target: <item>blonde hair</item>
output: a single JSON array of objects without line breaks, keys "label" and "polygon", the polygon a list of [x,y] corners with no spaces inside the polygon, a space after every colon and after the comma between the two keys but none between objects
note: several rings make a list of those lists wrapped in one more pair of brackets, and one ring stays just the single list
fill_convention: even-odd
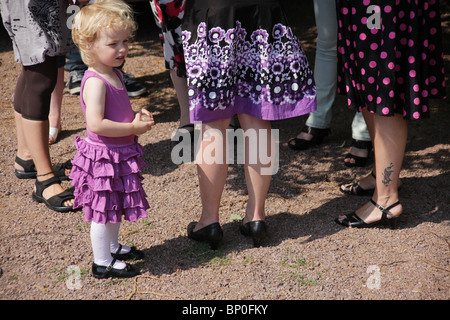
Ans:
[{"label": "blonde hair", "polygon": [[81,58],[85,64],[90,65],[94,62],[90,53],[90,49],[92,45],[97,38],[99,32],[107,28],[123,30],[127,30],[132,37],[137,28],[137,25],[133,17],[133,12],[129,5],[120,0],[96,0],[93,4],[83,7],[76,15],[73,22],[72,33],[72,37],[74,42],[80,50]]}]

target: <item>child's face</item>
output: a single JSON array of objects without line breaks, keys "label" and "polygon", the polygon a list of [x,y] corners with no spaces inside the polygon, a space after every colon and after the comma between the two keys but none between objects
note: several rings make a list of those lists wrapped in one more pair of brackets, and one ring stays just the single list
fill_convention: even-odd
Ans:
[{"label": "child's face", "polygon": [[121,66],[125,59],[128,53],[128,44],[129,32],[126,30],[116,30],[108,28],[100,31],[96,40],[90,51],[93,55],[95,63],[109,67],[117,67]]}]

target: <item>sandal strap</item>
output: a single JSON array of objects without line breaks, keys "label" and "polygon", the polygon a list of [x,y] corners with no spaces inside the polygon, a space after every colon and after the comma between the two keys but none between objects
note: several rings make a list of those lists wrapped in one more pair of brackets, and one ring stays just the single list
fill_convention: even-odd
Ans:
[{"label": "sandal strap", "polygon": [[328,128],[324,129],[316,128],[308,126],[305,125],[302,129],[301,132],[304,132],[309,134],[315,137],[323,137],[327,136],[330,131],[330,129]]},{"label": "sandal strap", "polygon": [[108,265],[103,273],[103,277],[104,276],[106,277],[113,268],[114,265],[116,261],[116,258],[113,258],[112,263],[111,261],[110,265]]},{"label": "sandal strap", "polygon": [[60,184],[61,182],[60,178],[58,176],[54,176],[46,180],[40,181],[36,179],[36,183],[35,181],[36,187],[36,192],[41,194],[43,190],[47,188],[52,185],[56,184]]},{"label": "sandal strap", "polygon": [[21,166],[24,170],[24,172],[35,172],[36,170],[35,165],[33,159],[25,160],[22,159],[17,156],[15,158],[15,162]]},{"label": "sandal strap", "polygon": [[119,248],[118,249],[115,253],[114,255],[119,255],[121,251],[122,247],[121,243],[120,245],[119,243]]},{"label": "sandal strap", "polygon": [[366,149],[370,151],[371,150],[373,146],[371,141],[366,141],[354,139],[352,139],[351,147],[352,146],[361,149]]},{"label": "sandal strap", "polygon": [[386,219],[388,214],[392,214],[389,210],[400,204],[400,201],[398,201],[391,205],[386,208],[383,207],[379,205],[372,199],[370,199],[370,202],[382,212],[382,218],[385,219]]},{"label": "sandal strap", "polygon": [[73,167],[71,160],[68,160],[62,163],[57,163],[52,166],[53,171],[56,175],[60,176],[64,176],[65,174],[65,170],[69,170],[72,169],[72,165]]}]

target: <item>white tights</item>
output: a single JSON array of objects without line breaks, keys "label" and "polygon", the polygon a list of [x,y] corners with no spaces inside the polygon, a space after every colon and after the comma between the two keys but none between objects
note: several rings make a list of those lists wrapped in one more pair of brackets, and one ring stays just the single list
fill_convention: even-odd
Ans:
[{"label": "white tights", "polygon": [[[109,266],[113,260],[111,253],[115,253],[118,249],[120,245],[118,241],[118,237],[120,225],[120,223],[106,223],[106,224],[91,222],[91,228],[90,233],[93,252],[94,258],[94,263],[101,266]],[[113,267],[116,269],[121,269],[125,268],[126,264],[120,260],[116,260]],[[120,253],[123,254],[128,252],[132,249],[127,246],[122,246]]]}]

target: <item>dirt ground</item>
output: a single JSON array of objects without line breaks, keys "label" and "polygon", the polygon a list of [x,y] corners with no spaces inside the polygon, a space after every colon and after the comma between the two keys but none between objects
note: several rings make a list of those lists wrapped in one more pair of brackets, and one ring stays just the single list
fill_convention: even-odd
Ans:
[{"label": "dirt ground", "polygon": [[[238,216],[244,215],[246,192],[242,165],[231,165],[221,207],[221,221],[224,231],[224,241],[217,252],[188,239],[186,233],[188,223],[198,219],[201,208],[196,170],[194,163],[173,164],[170,156],[173,145],[171,137],[178,125],[179,113],[176,97],[164,64],[155,26],[147,4],[136,5],[140,27],[124,69],[147,87],[148,95],[131,99],[135,111],[146,106],[153,114],[157,124],[150,132],[140,137],[148,166],[144,171],[144,184],[151,206],[147,218],[134,223],[123,222],[119,238],[123,244],[134,245],[143,250],[146,258],[132,263],[143,271],[138,278],[119,280],[96,280],[91,273],[92,253],[90,245],[89,223],[83,221],[83,213],[56,213],[30,198],[34,180],[19,180],[14,175],[13,165],[16,149],[15,128],[13,118],[12,97],[20,66],[14,62],[10,41],[2,29],[0,36],[0,135],[0,300],[319,300],[448,300],[450,296],[450,214],[450,142],[449,138],[450,110],[449,100],[432,101],[430,120],[409,123],[409,136],[402,174],[403,185],[400,195],[404,210],[398,228],[346,229],[333,222],[338,214],[351,212],[370,199],[343,195],[338,189],[339,184],[352,181],[369,173],[371,167],[348,169],[342,164],[350,142],[352,112],[346,108],[344,96],[337,97],[332,125],[332,133],[321,147],[302,152],[294,152],[287,147],[287,140],[297,134],[307,116],[274,122],[272,127],[280,130],[280,171],[273,177],[267,201],[267,220],[269,236],[260,248],[254,248],[250,240],[240,235]],[[78,97],[67,94],[63,100],[62,127],[58,142],[51,146],[52,161],[59,162],[72,158],[75,153],[74,140],[77,135],[85,136],[85,123]],[[312,6],[309,1],[287,9],[296,34],[300,39],[313,66],[316,32]],[[446,71],[450,70],[450,11],[446,5],[442,12],[444,31]]]}]

